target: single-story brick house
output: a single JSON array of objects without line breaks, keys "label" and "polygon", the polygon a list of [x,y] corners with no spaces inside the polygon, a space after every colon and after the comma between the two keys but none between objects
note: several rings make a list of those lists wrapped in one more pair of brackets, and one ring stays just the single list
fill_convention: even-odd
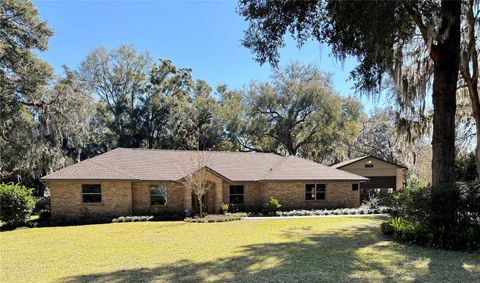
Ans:
[{"label": "single-story brick house", "polygon": [[371,155],[368,155],[341,162],[332,166],[332,168],[338,169],[368,178],[369,180],[361,184],[361,191],[367,193],[372,190],[379,190],[386,193],[390,193],[405,186],[405,176],[408,169],[406,166],[388,161]]},{"label": "single-story brick house", "polygon": [[206,164],[201,166],[192,161],[199,152],[195,151],[132,149],[119,148],[83,161],[50,174],[42,178],[50,190],[52,217],[78,217],[90,215],[106,215],[110,216],[129,215],[147,215],[170,211],[196,210],[198,203],[192,195],[192,191],[181,182],[185,177],[201,170],[208,172],[211,188],[205,196],[206,210],[210,213],[219,213],[223,203],[250,206],[261,205],[272,196],[278,199],[285,208],[318,208],[341,207],[358,207],[360,203],[359,187],[361,183],[368,181],[365,177],[333,168],[294,156],[285,157],[270,153],[223,152],[210,151],[202,153],[208,157]]}]

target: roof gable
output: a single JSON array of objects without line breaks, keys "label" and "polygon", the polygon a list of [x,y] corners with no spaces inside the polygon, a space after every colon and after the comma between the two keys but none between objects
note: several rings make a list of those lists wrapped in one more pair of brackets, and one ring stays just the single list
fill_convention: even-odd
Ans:
[{"label": "roof gable", "polygon": [[388,161],[378,157],[371,155],[368,155],[364,156],[348,160],[332,165],[331,167],[336,169],[340,169],[347,166],[361,161],[369,158],[378,160],[379,161],[398,167],[408,169],[406,166]]}]

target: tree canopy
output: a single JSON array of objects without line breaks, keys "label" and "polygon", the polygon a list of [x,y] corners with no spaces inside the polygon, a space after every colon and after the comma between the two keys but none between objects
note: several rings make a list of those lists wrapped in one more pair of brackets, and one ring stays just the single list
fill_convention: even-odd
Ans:
[{"label": "tree canopy", "polygon": [[271,82],[262,83],[256,82],[250,84],[244,92],[244,107],[246,111],[246,135],[250,139],[243,145],[247,148],[282,154],[299,155],[328,163],[341,160],[348,156],[348,149],[359,129],[358,122],[362,115],[362,107],[359,101],[355,99],[342,97],[334,91],[330,77],[314,66],[292,63],[274,72]]},{"label": "tree canopy", "polygon": [[342,59],[348,56],[355,56],[359,63],[351,74],[356,83],[356,90],[365,93],[379,93],[383,85],[383,78],[388,76],[395,87],[403,114],[403,122],[413,119],[411,125],[416,126],[421,124],[423,116],[412,115],[411,107],[415,101],[423,102],[427,91],[431,90],[434,109],[432,142],[433,148],[433,185],[454,182],[456,87],[459,69],[461,5],[461,1],[381,1],[276,1],[240,0],[238,12],[249,22],[242,44],[252,50],[260,63],[269,62],[274,65],[278,64],[279,49],[285,45],[284,36],[288,34],[292,35],[300,45],[310,38],[329,44],[335,56]]},{"label": "tree canopy", "polygon": [[[331,44],[337,57],[358,56],[360,63],[352,74],[360,92],[374,92],[382,87],[384,73],[389,78],[397,94],[399,111],[379,111],[367,118],[358,99],[337,93],[333,87],[330,75],[320,71],[321,66],[304,65],[294,62],[276,69],[269,81],[254,81],[237,90],[225,85],[212,86],[200,78],[193,78],[191,68],[175,66],[171,60],[151,58],[149,52],[140,52],[132,45],[124,45],[108,50],[102,47],[94,48],[76,68],[64,67],[63,75],[53,76],[51,66],[35,57],[35,52],[46,50],[49,37],[53,34],[30,2],[4,0],[0,8],[1,26],[0,41],[0,181],[19,181],[41,189],[39,178],[49,172],[118,147],[137,147],[169,149],[260,151],[305,157],[325,164],[331,164],[366,153],[380,155],[391,161],[415,160],[408,153],[414,145],[403,143],[403,135],[391,126],[394,117],[404,120],[406,126],[431,118],[409,109],[425,106],[420,89],[428,90],[436,62],[430,52],[443,42],[430,35],[424,37],[422,23],[430,34],[438,34],[444,22],[442,6],[429,1],[421,3],[410,1],[345,2],[323,1],[318,2],[298,1],[240,1],[239,12],[249,20],[250,28],[245,35],[244,44],[256,52],[259,61],[278,64],[278,49],[284,44],[283,35],[291,32],[300,44],[312,37]],[[475,64],[472,56],[461,55],[466,65]],[[416,48],[426,37],[431,45],[421,49]],[[462,111],[458,121],[466,121],[468,110]],[[420,78],[414,71],[414,66],[422,68]],[[411,15],[423,15],[419,20]],[[476,77],[470,72],[470,80]],[[418,58],[426,59],[419,64]],[[464,73],[466,82],[469,74]]]}]

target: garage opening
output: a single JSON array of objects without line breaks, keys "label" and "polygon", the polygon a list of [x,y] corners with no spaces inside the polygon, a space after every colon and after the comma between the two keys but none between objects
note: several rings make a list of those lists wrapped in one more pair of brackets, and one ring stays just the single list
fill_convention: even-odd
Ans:
[{"label": "garage opening", "polygon": [[383,176],[379,177],[366,177],[370,179],[369,182],[362,183],[361,187],[360,196],[361,202],[368,201],[372,197],[376,196],[381,198],[384,196],[394,192],[396,189],[396,176]]}]

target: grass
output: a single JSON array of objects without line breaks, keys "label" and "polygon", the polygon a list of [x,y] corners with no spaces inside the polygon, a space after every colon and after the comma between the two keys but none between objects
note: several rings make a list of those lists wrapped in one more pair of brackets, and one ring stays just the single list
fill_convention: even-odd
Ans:
[{"label": "grass", "polygon": [[377,217],[351,218],[347,217],[273,220],[245,220],[233,222],[203,224],[179,222],[147,222],[30,229],[4,232],[0,233],[0,282],[140,282],[163,281],[323,281],[335,282],[358,281],[406,281],[455,282],[478,281],[480,277],[480,254],[444,251],[405,245],[380,239],[378,235],[381,218]]}]

